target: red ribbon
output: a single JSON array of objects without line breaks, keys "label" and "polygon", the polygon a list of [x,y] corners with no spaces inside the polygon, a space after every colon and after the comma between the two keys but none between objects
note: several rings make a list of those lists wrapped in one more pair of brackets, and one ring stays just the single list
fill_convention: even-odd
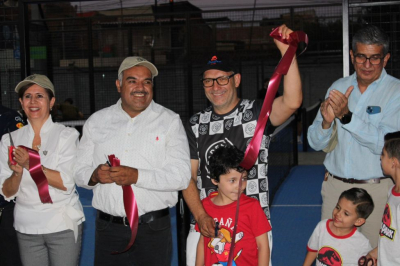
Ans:
[{"label": "red ribbon", "polygon": [[[265,127],[271,111],[273,102],[281,80],[282,75],[286,75],[292,62],[299,43],[304,42],[308,45],[308,38],[306,34],[300,31],[292,32],[289,39],[283,39],[281,34],[279,34],[279,28],[277,28],[270,33],[270,36],[279,41],[286,44],[289,44],[289,47],[277,66],[269,82],[266,95],[263,104],[256,126],[254,135],[246,150],[244,158],[240,165],[241,166],[246,169],[250,169],[255,163],[258,156]],[[304,49],[302,53],[306,50]]]},{"label": "red ribbon", "polygon": [[243,173],[242,173],[239,181],[238,194],[237,204],[236,208],[235,221],[234,228],[231,241],[231,245],[228,258],[228,262],[227,266],[231,266],[232,264],[233,259],[234,251],[236,240],[237,226],[239,218],[239,209],[240,203],[241,189],[242,185]]},{"label": "red ribbon", "polygon": [[[129,223],[131,230],[131,237],[130,241],[127,246],[123,251],[116,251],[111,253],[112,255],[119,254],[123,253],[130,249],[134,242],[137,234],[139,218],[138,211],[137,202],[134,195],[132,187],[129,185],[124,185],[123,187],[122,185],[123,195],[124,207],[126,214],[127,219]],[[108,157],[111,164],[111,166],[120,166],[120,160],[113,155],[109,155]]]},{"label": "red ribbon", "polygon": [[28,152],[29,156],[29,170],[30,174],[38,189],[39,196],[42,203],[53,203],[51,197],[49,193],[49,188],[48,181],[44,173],[43,172],[39,154],[37,151],[27,147],[21,145],[17,147],[19,147],[24,149]]}]

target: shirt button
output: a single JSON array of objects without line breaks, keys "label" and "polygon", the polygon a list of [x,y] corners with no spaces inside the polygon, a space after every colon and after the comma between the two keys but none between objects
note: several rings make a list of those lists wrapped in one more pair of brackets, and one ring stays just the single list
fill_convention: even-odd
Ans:
[{"label": "shirt button", "polygon": [[131,136],[131,133],[128,133],[128,136]]},{"label": "shirt button", "polygon": [[125,150],[125,152],[128,152],[128,150]]}]

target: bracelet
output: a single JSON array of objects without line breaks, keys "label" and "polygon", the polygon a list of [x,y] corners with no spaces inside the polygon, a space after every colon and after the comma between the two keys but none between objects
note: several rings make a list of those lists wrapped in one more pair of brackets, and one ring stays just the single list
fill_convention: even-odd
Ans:
[{"label": "bracelet", "polygon": [[350,123],[352,116],[352,112],[350,111],[346,114],[342,116],[344,117],[340,118],[340,120],[343,125],[346,124]]}]

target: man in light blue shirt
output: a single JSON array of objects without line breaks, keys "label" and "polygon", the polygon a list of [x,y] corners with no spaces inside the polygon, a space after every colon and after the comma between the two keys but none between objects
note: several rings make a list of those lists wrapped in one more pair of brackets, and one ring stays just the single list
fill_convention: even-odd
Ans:
[{"label": "man in light blue shirt", "polygon": [[375,209],[365,224],[359,230],[370,240],[372,247],[377,247],[381,218],[387,198],[388,189],[393,183],[390,178],[384,177],[380,164],[380,158],[386,133],[400,130],[400,80],[388,75],[384,69],[390,57],[388,52],[389,38],[382,30],[372,25],[367,25],[356,33],[353,38],[350,54],[355,73],[348,77],[342,78],[333,83],[327,92],[326,99],[321,105],[320,111],[308,131],[308,140],[312,149],[321,150],[328,146],[335,122],[337,127],[337,144],[333,150],[327,153],[324,163],[327,170],[321,192],[323,201],[322,210],[322,219],[332,218],[332,211],[336,206],[338,198],[341,192],[352,187],[358,187],[366,189],[373,199],[375,204]]}]

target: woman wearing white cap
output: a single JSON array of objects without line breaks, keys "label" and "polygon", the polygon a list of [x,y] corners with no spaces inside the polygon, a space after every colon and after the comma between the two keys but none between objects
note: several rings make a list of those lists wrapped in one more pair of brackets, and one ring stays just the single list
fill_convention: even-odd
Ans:
[{"label": "woman wearing white cap", "polygon": [[[1,141],[0,164],[0,193],[8,200],[16,200],[14,215],[14,226],[17,232],[20,252],[23,265],[78,265],[78,261],[81,247],[82,225],[84,218],[83,210],[76,191],[72,171],[79,134],[75,129],[66,127],[60,124],[53,123],[50,112],[55,102],[55,94],[54,87],[50,80],[44,75],[34,74],[21,81],[15,89],[19,96],[19,100],[28,120],[28,125],[10,134],[5,134]],[[15,145],[13,152],[9,147]]]}]

